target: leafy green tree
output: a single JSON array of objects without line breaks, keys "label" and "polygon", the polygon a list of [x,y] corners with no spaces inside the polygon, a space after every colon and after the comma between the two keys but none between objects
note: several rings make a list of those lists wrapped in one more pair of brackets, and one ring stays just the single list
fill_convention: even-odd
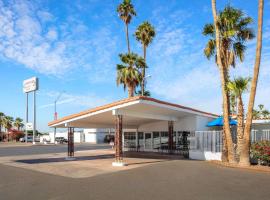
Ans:
[{"label": "leafy green tree", "polygon": [[127,87],[128,89],[128,97],[133,97],[136,87],[140,84],[142,77],[140,71],[143,67],[146,67],[146,65],[143,58],[134,53],[128,53],[126,54],[120,54],[119,56],[122,63],[117,65],[117,85],[123,84],[124,88],[124,91]]},{"label": "leafy green tree", "polygon": [[[146,22],[148,21],[144,22],[140,25],[138,27],[135,33],[136,40],[140,42],[142,44],[143,48],[143,57],[146,63],[146,50],[149,45],[153,40],[153,39],[155,36],[155,30],[153,26],[148,22]],[[141,95],[144,96],[145,90],[145,68],[142,68],[142,73],[141,90]]]},{"label": "leafy green tree", "polygon": [[129,36],[129,32],[128,25],[130,24],[132,17],[132,16],[136,16],[136,12],[132,3],[131,4],[131,0],[123,0],[123,2],[122,3],[118,5],[117,10],[118,13],[120,18],[122,19],[125,24],[126,28],[126,37],[128,49],[128,53],[130,53],[130,47]]}]

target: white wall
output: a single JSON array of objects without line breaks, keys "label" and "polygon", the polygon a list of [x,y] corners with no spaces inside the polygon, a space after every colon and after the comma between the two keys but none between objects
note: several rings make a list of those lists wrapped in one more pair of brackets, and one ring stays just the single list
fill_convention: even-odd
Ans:
[{"label": "white wall", "polygon": [[83,137],[84,133],[82,132],[74,132],[74,142],[77,143],[81,143],[85,141],[83,140],[84,136]]},{"label": "white wall", "polygon": [[145,132],[161,131],[168,131],[168,122],[166,121],[156,121],[158,122],[144,124],[139,127],[138,129],[139,133],[140,131]]},{"label": "white wall", "polygon": [[202,116],[197,116],[196,119],[197,119],[196,124],[196,130],[200,131],[204,131],[209,130],[209,127],[206,126],[208,123],[209,122],[215,119],[215,118],[206,117]]},{"label": "white wall", "polygon": [[174,123],[174,130],[177,131],[195,131],[196,129],[196,115],[192,116],[189,116],[181,118],[180,120]]},{"label": "white wall", "polygon": [[96,135],[98,134],[95,133],[85,133],[85,142],[92,143],[96,144],[97,143],[97,139]]},{"label": "white wall", "polygon": [[189,157],[190,159],[199,160],[217,160],[221,161],[221,152],[216,152],[216,153],[209,151],[200,151],[190,150],[189,153]]},{"label": "white wall", "polygon": [[[190,131],[203,130],[207,130],[210,128],[206,127],[206,126],[209,121],[213,120],[213,118],[206,117],[202,116],[198,116],[194,115],[195,116],[190,116],[184,117],[175,122],[174,123],[174,130],[177,131]],[[146,132],[161,131],[168,131],[168,122],[166,121],[157,121],[157,122],[145,124],[140,126],[138,129],[138,131]]]},{"label": "white wall", "polygon": [[104,141],[105,134],[106,135],[110,133],[112,134],[113,132],[113,130],[107,129],[84,129],[84,131],[83,131],[85,135],[85,142],[94,143],[94,144],[103,143]]}]

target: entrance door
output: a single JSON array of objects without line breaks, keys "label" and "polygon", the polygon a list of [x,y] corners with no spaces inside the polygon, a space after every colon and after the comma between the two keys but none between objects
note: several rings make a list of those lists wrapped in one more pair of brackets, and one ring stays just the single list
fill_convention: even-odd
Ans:
[{"label": "entrance door", "polygon": [[152,150],[152,133],[144,133],[145,135],[145,150],[149,150],[147,151]]}]

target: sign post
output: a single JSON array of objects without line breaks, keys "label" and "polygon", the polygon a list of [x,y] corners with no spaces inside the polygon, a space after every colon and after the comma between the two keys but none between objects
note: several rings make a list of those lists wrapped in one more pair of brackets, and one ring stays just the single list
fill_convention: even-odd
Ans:
[{"label": "sign post", "polygon": [[[27,126],[28,122],[28,93],[26,93],[26,122],[25,120],[26,126],[25,127]],[[28,132],[27,128],[25,128],[25,136],[26,136],[25,141],[27,144],[28,140]]]},{"label": "sign post", "polygon": [[[31,129],[33,130],[33,144],[35,144],[36,125],[36,92],[38,89],[38,79],[37,77],[33,77],[23,81],[23,92],[26,93],[26,126],[25,124],[26,130],[26,143],[28,139],[28,130]],[[28,93],[31,93],[29,92],[33,92],[33,126],[32,123],[28,123]]]}]

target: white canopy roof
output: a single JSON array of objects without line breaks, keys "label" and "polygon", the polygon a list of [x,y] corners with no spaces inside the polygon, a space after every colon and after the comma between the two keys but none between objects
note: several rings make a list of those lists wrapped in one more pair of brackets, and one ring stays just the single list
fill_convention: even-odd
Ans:
[{"label": "white canopy roof", "polygon": [[209,117],[216,118],[218,115],[183,106],[180,105],[162,101],[153,98],[138,96],[118,101],[113,103],[98,107],[75,114],[61,118],[61,119],[53,121],[48,124],[51,127],[55,127],[62,128],[67,127],[90,128],[110,128],[114,127],[115,123],[115,115],[123,115],[123,128],[138,128],[140,125],[156,121],[166,120],[167,121],[176,121],[182,117],[196,115]]}]

